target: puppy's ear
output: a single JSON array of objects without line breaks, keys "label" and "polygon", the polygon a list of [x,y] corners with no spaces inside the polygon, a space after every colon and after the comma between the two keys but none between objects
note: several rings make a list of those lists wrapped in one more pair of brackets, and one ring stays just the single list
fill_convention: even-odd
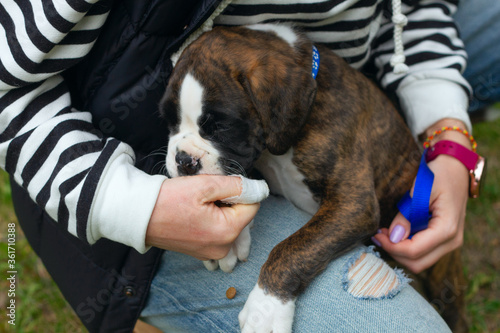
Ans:
[{"label": "puppy's ear", "polygon": [[301,66],[290,56],[277,58],[272,63],[261,66],[244,80],[247,91],[261,120],[265,137],[266,147],[271,154],[280,155],[285,154],[295,142],[300,131],[305,123],[316,94],[316,82],[313,78],[309,68]]},{"label": "puppy's ear", "polygon": [[176,127],[179,121],[178,102],[178,97],[175,91],[176,87],[173,86],[173,84],[169,84],[163,96],[160,101],[159,106],[159,112],[161,117],[166,120],[168,128]]}]

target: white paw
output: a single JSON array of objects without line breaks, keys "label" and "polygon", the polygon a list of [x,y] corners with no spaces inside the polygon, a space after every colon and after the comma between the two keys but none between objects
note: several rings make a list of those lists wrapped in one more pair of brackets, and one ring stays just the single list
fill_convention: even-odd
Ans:
[{"label": "white paw", "polygon": [[246,261],[250,252],[251,240],[250,230],[250,226],[246,226],[242,231],[234,243],[228,254],[223,258],[219,260],[209,260],[203,262],[205,266],[208,270],[213,271],[220,267],[224,272],[229,273],[233,270],[237,263],[238,259],[241,261]]},{"label": "white paw", "polygon": [[206,260],[208,261],[203,261],[203,263],[207,270],[214,271],[219,267],[218,260]]},{"label": "white paw", "polygon": [[295,300],[290,300],[285,303],[278,298],[269,294],[265,294],[263,290],[257,284],[251,292],[243,308],[238,317],[242,333],[287,333],[292,331],[293,318],[295,309]]},{"label": "white paw", "polygon": [[234,248],[236,253],[237,258],[241,261],[246,261],[248,258],[250,252],[251,242],[250,228],[253,226],[253,220],[252,220],[249,225],[244,228],[236,240],[233,246],[233,250]]},{"label": "white paw", "polygon": [[219,260],[219,266],[221,270],[227,273],[229,273],[233,270],[237,263],[237,256],[235,252],[235,245],[233,245],[228,254],[223,258]]}]

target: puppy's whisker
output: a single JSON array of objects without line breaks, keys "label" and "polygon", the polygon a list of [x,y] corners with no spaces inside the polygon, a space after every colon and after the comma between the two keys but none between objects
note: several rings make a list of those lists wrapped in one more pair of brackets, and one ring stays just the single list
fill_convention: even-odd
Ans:
[{"label": "puppy's whisker", "polygon": [[151,152],[147,155],[142,158],[141,160],[143,160],[150,157],[155,156],[166,156],[168,151],[168,147],[166,146],[164,146]]},{"label": "puppy's whisker", "polygon": [[246,172],[242,166],[241,165],[241,164],[236,161],[232,159],[227,159],[229,160],[225,160],[230,163],[228,165],[224,165],[224,170],[227,174],[228,173],[241,175],[246,177],[247,176]]},{"label": "puppy's whisker", "polygon": [[152,153],[166,153],[168,150],[168,146],[164,146],[162,147],[161,147],[151,152]]},{"label": "puppy's whisker", "polygon": [[149,154],[144,158],[148,157],[162,155],[160,156],[165,156],[167,152],[155,152],[157,153],[151,153]]},{"label": "puppy's whisker", "polygon": [[242,175],[246,176],[246,172],[242,165],[238,162],[234,160],[232,160],[232,163],[236,165],[237,169],[239,169]]},{"label": "puppy's whisker", "polygon": [[166,163],[163,161],[158,161],[153,167],[153,173],[159,166],[159,174],[165,175],[166,169]]},{"label": "puppy's whisker", "polygon": [[225,174],[239,174],[239,170],[237,170],[233,168],[225,166],[223,171],[224,171]]}]

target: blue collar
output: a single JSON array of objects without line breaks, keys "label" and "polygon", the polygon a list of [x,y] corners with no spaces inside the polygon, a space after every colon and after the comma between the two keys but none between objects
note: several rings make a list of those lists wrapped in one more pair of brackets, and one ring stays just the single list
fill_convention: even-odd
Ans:
[{"label": "blue collar", "polygon": [[320,57],[318,49],[313,44],[312,68],[312,75],[313,79],[316,79],[317,74],[318,74],[320,62]]}]

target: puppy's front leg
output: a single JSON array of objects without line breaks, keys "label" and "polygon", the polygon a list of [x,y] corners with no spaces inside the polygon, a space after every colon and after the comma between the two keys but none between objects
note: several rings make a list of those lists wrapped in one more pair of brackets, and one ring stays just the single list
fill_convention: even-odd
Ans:
[{"label": "puppy's front leg", "polygon": [[228,254],[223,258],[219,260],[209,260],[203,262],[205,266],[208,270],[213,271],[220,267],[224,272],[228,273],[232,272],[238,261],[246,261],[250,253],[251,241],[250,229],[253,224],[253,220],[249,225],[244,228],[234,243]]},{"label": "puppy's front leg", "polygon": [[252,291],[244,307],[239,316],[240,326],[243,332],[271,332],[275,333],[286,332],[291,332],[295,307],[295,299],[308,286],[312,279],[325,269],[329,262],[344,253],[377,229],[379,216],[378,202],[372,185],[352,187],[346,184],[349,191],[335,191],[335,195],[324,201],[319,210],[305,226],[275,247],[261,270],[258,283]]}]

